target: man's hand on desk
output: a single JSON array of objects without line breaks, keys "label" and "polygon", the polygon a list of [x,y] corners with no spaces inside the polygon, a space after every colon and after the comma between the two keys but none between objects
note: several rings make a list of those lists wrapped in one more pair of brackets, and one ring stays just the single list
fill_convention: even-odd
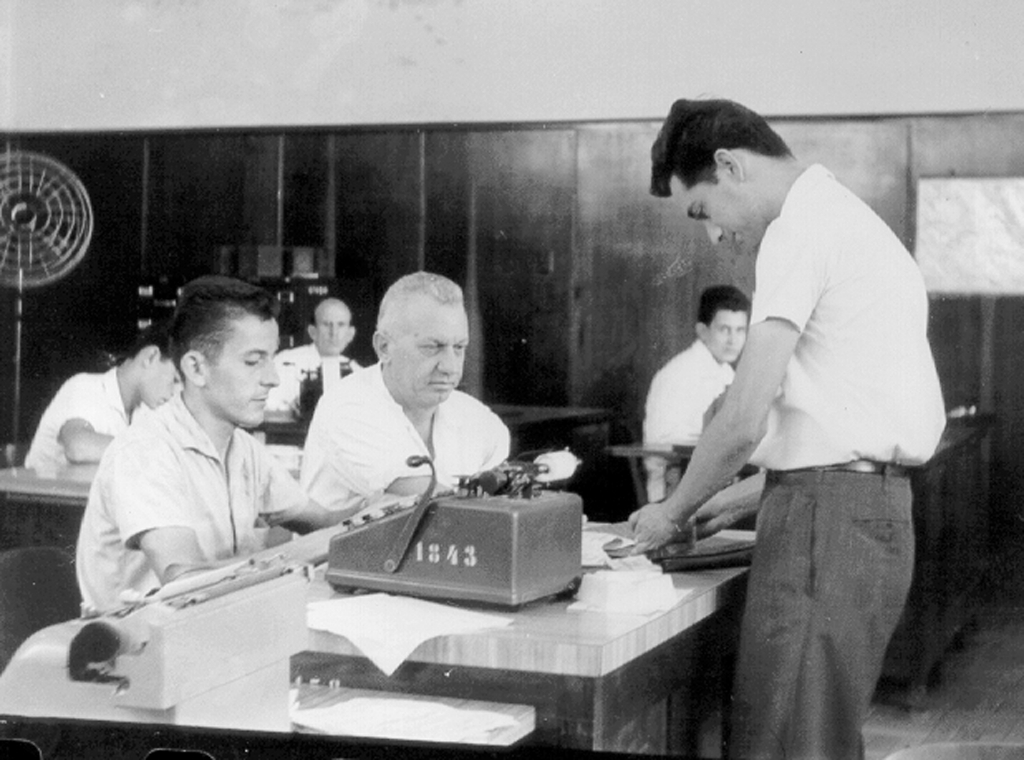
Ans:
[{"label": "man's hand on desk", "polygon": [[656,502],[647,505],[631,514],[628,520],[635,541],[634,554],[639,554],[648,552],[674,542],[679,542],[686,534],[688,530],[687,526],[673,520],[668,507],[665,502]]},{"label": "man's hand on desk", "polygon": [[761,494],[765,483],[765,475],[763,471],[741,480],[721,490],[699,508],[695,515],[696,527],[696,536],[698,540],[706,538],[721,530],[729,528],[742,519],[755,514],[759,508]]},{"label": "man's hand on desk", "polygon": [[[696,528],[696,539],[701,540],[733,525],[742,519],[755,514],[758,510],[766,474],[760,472],[754,475],[731,484],[717,493],[701,506],[691,519]],[[629,516],[629,523],[636,541],[635,553],[645,553],[682,539],[688,531],[673,516],[663,501],[646,505]]]}]

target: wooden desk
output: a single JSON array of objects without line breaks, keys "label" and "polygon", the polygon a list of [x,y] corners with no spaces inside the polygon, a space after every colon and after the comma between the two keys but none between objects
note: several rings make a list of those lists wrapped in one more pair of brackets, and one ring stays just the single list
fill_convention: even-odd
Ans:
[{"label": "wooden desk", "polygon": [[[471,634],[436,638],[425,642],[388,678],[345,638],[319,630],[309,630],[309,650],[292,658],[292,677],[301,681],[337,682],[347,687],[533,705],[538,723],[532,743],[606,751],[700,755],[699,742],[707,740],[707,722],[719,714],[729,681],[745,587],[745,568],[673,574],[675,586],[693,591],[670,611],[648,617],[567,611],[568,601],[538,601],[512,614],[511,626]],[[322,580],[322,569],[310,587],[310,602],[331,598],[336,593]]]},{"label": "wooden desk", "polygon": [[0,549],[32,545],[55,545],[73,552],[82,515],[97,465],[69,465],[55,471],[41,472],[21,467],[0,470]]},{"label": "wooden desk", "polygon": [[85,507],[90,487],[98,466],[90,463],[90,465],[69,465],[54,471],[42,472],[23,467],[0,469],[0,491],[9,501],[21,503],[39,503],[59,505],[69,507]]}]

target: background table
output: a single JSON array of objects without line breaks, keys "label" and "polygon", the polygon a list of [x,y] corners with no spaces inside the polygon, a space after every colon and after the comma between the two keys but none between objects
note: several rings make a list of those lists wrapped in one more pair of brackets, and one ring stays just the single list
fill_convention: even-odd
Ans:
[{"label": "background table", "polygon": [[24,467],[0,469],[0,549],[32,545],[54,545],[73,552],[81,519],[97,465],[69,465],[53,471],[39,472]]}]

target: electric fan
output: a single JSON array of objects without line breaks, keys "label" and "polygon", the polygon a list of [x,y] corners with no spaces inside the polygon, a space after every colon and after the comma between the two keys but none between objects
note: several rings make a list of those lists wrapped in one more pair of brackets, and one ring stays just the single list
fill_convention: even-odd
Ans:
[{"label": "electric fan", "polygon": [[42,154],[9,150],[0,155],[0,284],[15,287],[14,385],[12,397],[12,442],[17,445],[19,428],[22,318],[22,302],[25,289],[39,287],[59,280],[78,265],[87,252],[93,229],[93,213],[87,192],[78,177],[64,165]]}]

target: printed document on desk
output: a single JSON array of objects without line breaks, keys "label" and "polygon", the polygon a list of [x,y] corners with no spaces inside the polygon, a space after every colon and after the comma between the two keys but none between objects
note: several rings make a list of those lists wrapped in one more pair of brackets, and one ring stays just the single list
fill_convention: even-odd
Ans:
[{"label": "printed document on desk", "polygon": [[517,721],[510,716],[497,711],[452,706],[441,701],[392,695],[382,695],[377,697],[355,697],[329,706],[302,708],[293,703],[291,718],[296,725],[326,734],[356,736],[397,740],[476,744],[488,744],[491,732],[514,727]]}]

